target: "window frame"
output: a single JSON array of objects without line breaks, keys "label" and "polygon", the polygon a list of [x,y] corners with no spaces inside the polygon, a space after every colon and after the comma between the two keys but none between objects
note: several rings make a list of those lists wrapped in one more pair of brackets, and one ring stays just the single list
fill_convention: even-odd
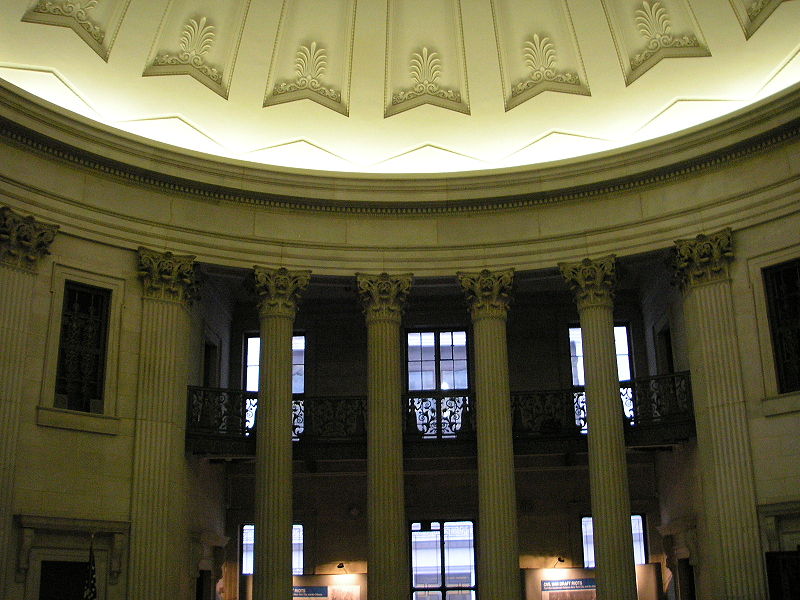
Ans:
[{"label": "window frame", "polygon": [[[471,518],[455,519],[435,518],[431,519],[412,519],[408,523],[409,568],[410,566],[409,579],[410,599],[415,599],[415,593],[434,592],[439,592],[442,600],[446,600],[448,592],[467,591],[472,591],[475,598],[479,598],[479,587],[477,559],[478,534],[477,521]],[[449,523],[466,523],[470,523],[472,527],[472,574],[475,582],[470,586],[458,587],[448,586],[446,582],[445,544],[444,535],[445,525]],[[433,531],[429,528],[432,523],[440,523],[439,535],[440,585],[434,588],[430,587],[426,588],[415,587],[414,580],[413,526],[418,522],[421,527],[428,523],[429,529],[420,529],[424,531]]]},{"label": "window frame", "polygon": [[[761,377],[762,397],[761,411],[764,416],[772,416],[800,412],[800,392],[780,393],[775,366],[775,359],[768,315],[766,291],[762,272],[765,268],[800,258],[800,243],[795,245],[764,253],[747,259],[748,288],[751,295],[754,308],[758,345],[761,362],[759,373]],[[745,297],[744,291],[740,297]],[[734,287],[737,281],[733,281]]]},{"label": "window frame", "polygon": [[[113,274],[87,270],[63,263],[54,263],[51,271],[49,312],[42,378],[37,409],[37,425],[78,430],[115,436],[119,431],[120,421],[117,416],[119,391],[119,364],[122,316],[126,294],[126,280]],[[110,290],[103,385],[103,412],[85,412],[55,407],[55,390],[59,356],[64,297],[67,281]]]},{"label": "window frame", "polygon": [[[423,328],[407,328],[404,332],[404,369],[406,394],[447,393],[467,392],[471,389],[470,385],[473,379],[471,354],[470,350],[471,338],[469,329],[465,327],[447,327]],[[415,333],[431,333],[435,335],[434,352],[434,374],[436,386],[430,389],[410,389],[409,372],[409,349],[408,336]],[[467,387],[443,389],[441,383],[441,368],[440,337],[441,333],[457,333],[464,332],[465,339]]]},{"label": "window frame", "polygon": [[[632,341],[632,329],[630,321],[615,320],[613,326],[615,329],[621,327],[625,327],[628,350],[628,363],[630,379],[619,379],[619,383],[629,382],[635,379],[635,370],[634,351]],[[584,384],[578,384],[572,383],[575,379],[572,367],[572,352],[569,332],[573,329],[581,330],[580,322],[568,324],[567,331],[567,340],[569,347],[570,368],[569,371],[571,387],[585,388],[585,368],[583,374]],[[621,356],[616,351],[616,336],[615,339],[615,357]],[[586,354],[581,354],[582,358]]]},{"label": "window frame", "polygon": [[[241,370],[241,389],[247,391],[255,392],[259,389],[252,390],[248,389],[247,380],[247,370],[250,365],[248,363],[248,340],[254,338],[260,339],[260,332],[251,330],[243,332],[242,339]],[[305,370],[307,366],[308,350],[308,334],[304,331],[295,331],[291,334],[293,339],[299,337],[304,338],[303,386],[303,392],[293,392],[293,397],[301,398],[306,395],[306,387],[307,382],[305,374]],[[257,364],[259,371],[259,377],[256,381],[260,382],[260,356]],[[294,369],[294,354],[292,351],[292,369]]]},{"label": "window frame", "polygon": [[[643,563],[635,562],[636,565],[643,564],[648,564],[649,555],[648,531],[646,513],[633,512],[631,515],[631,527],[633,531],[633,518],[638,516],[641,520],[642,528],[642,541],[641,548],[643,556]],[[585,538],[583,533],[584,529],[583,524],[585,519],[592,519],[592,531],[593,529],[593,518],[591,514],[582,514],[580,520],[582,559],[583,568],[596,568],[596,564],[594,548],[594,535],[592,535],[592,562],[595,563],[591,566],[587,566],[586,555],[586,547]],[[634,538],[632,551],[633,549],[634,561],[636,556],[636,541]]]},{"label": "window frame", "polygon": [[784,381],[786,376],[782,371],[781,365],[779,359],[780,353],[778,341],[776,336],[777,320],[775,313],[775,306],[777,299],[771,292],[771,286],[768,280],[768,274],[775,271],[780,268],[791,268],[791,265],[800,272],[800,257],[764,267],[761,270],[767,313],[766,314],[770,337],[772,353],[772,362],[776,385],[776,390],[779,395],[787,394],[800,393],[800,381],[797,382],[796,387],[790,387],[788,383]]},{"label": "window frame", "polygon": [[[300,527],[302,532],[302,539],[300,548],[301,556],[301,564],[299,568],[300,572],[297,572],[298,567],[294,565],[294,546],[293,550],[292,576],[301,576],[305,574],[306,568],[306,525],[301,521],[293,521],[292,526],[292,544],[294,545],[294,535],[295,527]],[[255,524],[251,521],[240,523],[238,530],[239,537],[238,552],[238,572],[240,578],[252,576],[254,567],[254,561],[252,562],[253,570],[247,573],[244,572],[244,532],[246,527],[252,527],[255,532]],[[253,557],[255,553],[253,547]]]}]

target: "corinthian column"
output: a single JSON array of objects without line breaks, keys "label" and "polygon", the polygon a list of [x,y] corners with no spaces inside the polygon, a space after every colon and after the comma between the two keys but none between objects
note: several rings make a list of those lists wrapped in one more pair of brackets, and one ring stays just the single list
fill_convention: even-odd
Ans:
[{"label": "corinthian column", "polygon": [[766,597],[758,527],[752,463],[740,360],[728,268],[733,256],[730,228],[710,235],[700,235],[692,240],[675,241],[674,260],[677,280],[683,289],[699,458],[705,519],[701,522],[702,532],[700,580],[710,582],[711,590],[701,590],[702,595],[723,600],[758,600]]},{"label": "corinthian column", "polygon": [[614,336],[613,297],[616,278],[615,257],[611,255],[594,261],[587,258],[576,264],[559,264],[561,272],[574,294],[578,309],[583,343],[588,432],[588,452],[598,600],[636,600],[637,594],[631,525],[626,455]]},{"label": "corinthian column", "polygon": [[138,268],[143,287],[141,332],[134,448],[134,458],[131,509],[131,541],[129,597],[133,600],[172,600],[179,597],[189,543],[184,521],[184,457],[190,323],[188,307],[196,293],[194,270],[194,256],[177,256],[169,252],[163,253],[140,247],[138,251]]},{"label": "corinthian column", "polygon": [[400,327],[403,309],[412,281],[412,274],[394,275],[382,273],[378,275],[357,274],[357,288],[363,304],[368,331],[368,415],[367,424],[368,446],[367,464],[368,490],[368,569],[370,596],[384,600],[407,600],[409,596],[409,566],[407,525],[405,515],[402,423],[404,414],[402,402],[403,386],[401,371],[402,356]]},{"label": "corinthian column", "polygon": [[29,324],[32,294],[38,263],[48,252],[58,227],[41,223],[30,216],[24,217],[7,207],[0,207],[0,296],[0,598],[4,597],[9,561],[9,552],[15,545],[11,539],[15,457],[17,445],[22,384],[24,373],[26,348],[30,339]]},{"label": "corinthian column", "polygon": [[255,289],[259,297],[260,339],[261,343],[258,404],[256,419],[255,504],[254,585],[254,600],[292,600],[292,528],[293,518],[292,495],[293,486],[292,451],[292,344],[293,326],[300,292],[308,286],[311,271],[289,271],[285,268],[271,269],[254,267]]},{"label": "corinthian column", "polygon": [[479,273],[458,273],[457,277],[465,293],[471,316],[474,339],[475,367],[475,403],[476,413],[479,513],[479,545],[478,580],[481,596],[490,599],[506,599],[519,598],[520,592],[519,557],[512,429],[506,331],[506,321],[514,270],[492,272],[484,270]]}]

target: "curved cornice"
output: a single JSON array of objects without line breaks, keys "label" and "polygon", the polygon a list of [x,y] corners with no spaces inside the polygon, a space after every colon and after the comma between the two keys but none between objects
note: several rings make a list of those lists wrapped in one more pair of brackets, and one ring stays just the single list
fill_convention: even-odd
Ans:
[{"label": "curved cornice", "polygon": [[475,212],[540,205],[610,194],[667,181],[751,155],[800,137],[800,84],[731,115],[665,138],[583,158],[558,161],[541,166],[443,176],[425,175],[355,175],[268,167],[181,150],[106,127],[45,103],[6,83],[0,83],[0,138],[60,160],[117,178],[177,194],[304,211],[362,214],[434,214]]}]

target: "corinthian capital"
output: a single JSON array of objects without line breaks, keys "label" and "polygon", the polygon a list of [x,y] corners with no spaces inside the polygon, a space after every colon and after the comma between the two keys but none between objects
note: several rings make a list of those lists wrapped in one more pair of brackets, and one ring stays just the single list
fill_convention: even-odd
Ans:
[{"label": "corinthian capital", "polygon": [[728,274],[728,266],[734,255],[731,236],[732,232],[730,228],[725,229],[708,235],[701,234],[692,239],[676,240],[673,250],[672,265],[675,271],[674,279],[684,289],[692,285],[710,282],[727,278]]},{"label": "corinthian capital", "polygon": [[255,266],[254,270],[255,290],[259,297],[259,312],[261,316],[280,316],[294,319],[297,309],[297,304],[300,294],[309,284],[311,272],[308,270],[290,271],[283,267],[274,269]]},{"label": "corinthian capital", "polygon": [[358,293],[362,301],[364,310],[367,320],[380,319],[388,319],[400,321],[405,303],[410,290],[413,278],[411,274],[390,275],[384,272],[378,275],[373,275],[358,273],[356,275]]},{"label": "corinthian capital", "polygon": [[494,317],[505,318],[510,304],[510,293],[513,282],[514,274],[514,269],[491,272],[485,269],[477,273],[458,272],[457,276],[464,292],[473,320],[485,317]]},{"label": "corinthian capital", "polygon": [[197,297],[197,284],[194,269],[194,262],[195,256],[183,255],[175,255],[170,252],[160,252],[139,246],[138,251],[138,272],[143,284],[145,298],[160,300],[165,300],[189,304]]},{"label": "corinthian capital", "polygon": [[593,260],[586,258],[577,263],[560,263],[559,267],[566,282],[575,295],[575,300],[579,310],[593,306],[605,305],[609,306],[613,305],[614,288],[616,283],[616,271],[615,254]]},{"label": "corinthian capital", "polygon": [[8,207],[2,206],[0,210],[0,263],[11,267],[34,271],[39,260],[49,253],[49,247],[54,238],[59,226],[37,222],[32,216],[22,216]]}]

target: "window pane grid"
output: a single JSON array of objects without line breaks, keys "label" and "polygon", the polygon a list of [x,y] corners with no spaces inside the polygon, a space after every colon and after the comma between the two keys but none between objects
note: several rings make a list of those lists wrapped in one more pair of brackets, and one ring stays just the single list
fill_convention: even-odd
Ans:
[{"label": "window pane grid", "polygon": [[[260,338],[256,336],[248,336],[245,341],[245,357],[244,361],[245,369],[245,391],[258,391],[259,387],[260,357]],[[305,352],[305,335],[292,336],[292,394],[304,394]]]},{"label": "window pane grid", "polygon": [[475,598],[474,534],[472,522],[468,521],[446,522],[412,523],[411,532],[412,588],[414,599],[466,600]]}]

